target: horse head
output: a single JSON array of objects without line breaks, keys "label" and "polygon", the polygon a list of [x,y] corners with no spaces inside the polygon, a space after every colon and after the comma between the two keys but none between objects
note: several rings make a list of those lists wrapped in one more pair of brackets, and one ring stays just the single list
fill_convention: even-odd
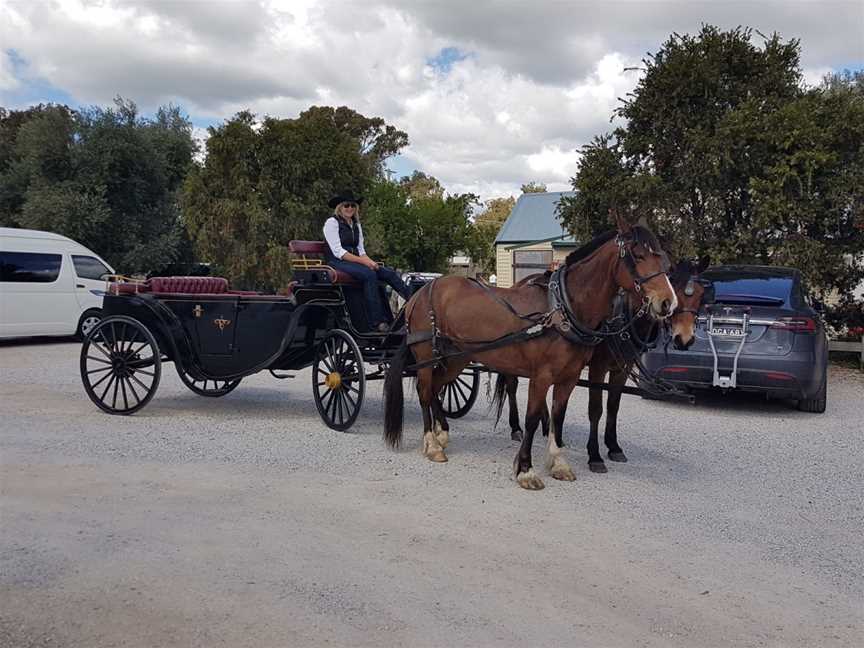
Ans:
[{"label": "horse head", "polygon": [[640,298],[647,305],[649,314],[656,319],[664,319],[670,317],[677,307],[678,300],[667,275],[670,268],[669,260],[655,235],[642,220],[633,226],[616,213],[617,229],[616,241],[620,263],[616,265],[615,280],[620,287]]},{"label": "horse head", "polygon": [[689,259],[683,260],[676,264],[671,275],[671,282],[678,299],[678,307],[674,312],[669,321],[674,347],[679,350],[687,350],[695,340],[695,334],[700,306],[709,294],[707,283],[699,279],[699,275],[710,265],[710,258],[705,256],[697,262]]}]

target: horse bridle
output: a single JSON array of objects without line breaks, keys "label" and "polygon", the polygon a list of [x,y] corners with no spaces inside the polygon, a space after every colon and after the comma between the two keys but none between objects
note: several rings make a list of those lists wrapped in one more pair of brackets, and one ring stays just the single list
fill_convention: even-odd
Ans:
[{"label": "horse bridle", "polygon": [[[624,260],[625,264],[633,279],[635,292],[640,295],[643,290],[642,285],[659,276],[664,275],[668,277],[668,272],[671,265],[665,252],[658,252],[653,249],[650,244],[640,240],[638,235],[629,237],[619,233],[615,236],[619,251],[618,255],[620,259]],[[640,275],[637,268],[637,261],[629,244],[636,245],[634,244],[641,243],[648,249],[651,254],[661,257],[661,269],[647,276]]]}]

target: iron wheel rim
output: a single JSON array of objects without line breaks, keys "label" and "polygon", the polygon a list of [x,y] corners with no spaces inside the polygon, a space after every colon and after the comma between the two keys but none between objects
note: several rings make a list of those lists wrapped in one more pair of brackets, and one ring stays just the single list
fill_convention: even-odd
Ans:
[{"label": "iron wheel rim", "polygon": [[157,390],[161,377],[161,354],[155,338],[145,326],[133,318],[124,316],[115,316],[103,319],[92,329],[83,342],[80,357],[80,370],[83,385],[88,396],[99,408],[111,414],[128,415],[138,411],[150,401]]},{"label": "iron wheel rim", "polygon": [[463,372],[452,381],[444,385],[439,392],[439,398],[443,411],[448,418],[460,418],[466,415],[472,408],[479,393],[480,374],[478,369],[470,369]]},{"label": "iron wheel rim", "polygon": [[318,412],[325,424],[332,429],[339,431],[345,431],[352,426],[360,412],[365,393],[365,374],[362,355],[355,341],[344,331],[337,329],[332,331],[318,346],[312,372],[313,395]]}]

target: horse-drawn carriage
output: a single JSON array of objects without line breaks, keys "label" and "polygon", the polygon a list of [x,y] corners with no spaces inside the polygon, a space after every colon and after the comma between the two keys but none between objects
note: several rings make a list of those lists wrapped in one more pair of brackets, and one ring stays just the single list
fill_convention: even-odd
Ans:
[{"label": "horse-drawn carriage", "polygon": [[[216,277],[155,277],[145,281],[110,281],[104,296],[103,318],[85,339],[80,356],[80,371],[86,393],[100,409],[113,414],[131,414],[146,406],[158,389],[163,363],[172,362],[182,382],[196,395],[221,398],[236,389],[243,378],[267,369],[277,379],[287,378],[286,372],[312,367],[312,392],[318,411],[326,425],[337,430],[346,430],[355,422],[363,403],[366,381],[382,379],[394,353],[401,347],[405,337],[401,313],[390,313],[391,331],[382,334],[369,328],[362,293],[355,279],[324,264],[324,243],[316,241],[293,241],[289,244],[295,281],[281,294],[269,295],[230,289],[227,279]],[[479,391],[479,368],[473,364],[442,389],[440,397],[447,415],[456,419],[471,410]],[[410,282],[415,290],[424,284],[423,278]]]}]

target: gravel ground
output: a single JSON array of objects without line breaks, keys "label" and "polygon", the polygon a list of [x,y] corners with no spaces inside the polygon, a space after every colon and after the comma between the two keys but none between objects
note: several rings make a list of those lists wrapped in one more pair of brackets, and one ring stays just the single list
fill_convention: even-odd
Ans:
[{"label": "gravel ground", "polygon": [[[106,416],[87,399],[78,376],[78,344],[44,341],[0,344],[0,488],[0,647],[47,646],[417,646],[566,645],[575,647],[860,646],[864,635],[864,518],[861,495],[864,376],[850,369],[831,367],[828,413],[816,416],[744,395],[705,397],[696,406],[651,402],[624,396],[618,434],[631,463],[609,465],[605,476],[587,471],[587,391],[579,389],[571,400],[565,431],[566,453],[579,478],[574,483],[556,482],[543,473],[547,488],[537,493],[518,489],[510,472],[516,448],[503,424],[494,431],[482,395],[472,412],[453,424],[448,464],[432,464],[419,455],[420,414],[413,396],[406,411],[407,451],[391,452],[381,442],[381,383],[370,383],[364,410],[350,434],[331,431],[320,422],[312,399],[308,370],[285,382],[255,375],[224,399],[205,399],[186,391],[170,365],[164,366],[162,385],[152,403],[133,417]],[[543,448],[535,444],[535,465],[542,466]]]}]

